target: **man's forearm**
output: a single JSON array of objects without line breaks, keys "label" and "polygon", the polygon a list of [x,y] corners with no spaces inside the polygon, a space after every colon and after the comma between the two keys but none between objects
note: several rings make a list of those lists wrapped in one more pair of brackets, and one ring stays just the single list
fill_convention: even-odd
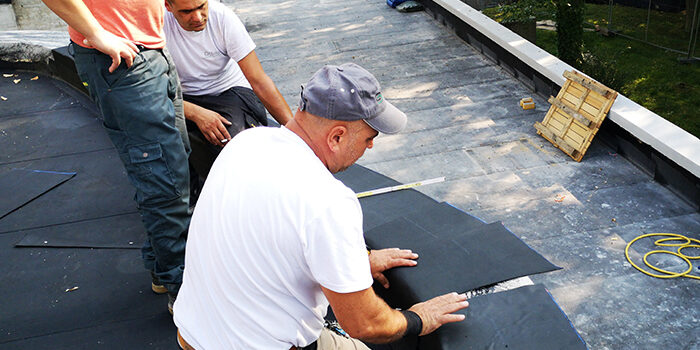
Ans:
[{"label": "man's forearm", "polygon": [[277,122],[284,126],[292,117],[292,113],[288,105],[270,78],[266,74],[261,82],[251,82],[251,85],[255,93],[260,99],[263,104]]},{"label": "man's forearm", "polygon": [[356,338],[368,343],[381,344],[390,343],[398,340],[405,335],[407,327],[407,321],[402,313],[387,306],[389,305],[383,305],[385,306],[377,316],[373,318],[370,318],[368,324],[372,324],[372,327],[368,327],[364,333],[357,334]]},{"label": "man's forearm", "polygon": [[191,121],[196,123],[197,110],[202,107],[200,107],[190,102],[183,100],[183,107],[185,118]]},{"label": "man's forearm", "polygon": [[292,113],[288,105],[271,79],[264,71],[260,63],[254,50],[238,62],[239,66],[246,78],[249,82],[254,92],[276,121],[284,126],[288,121],[292,119]]},{"label": "man's forearm", "polygon": [[371,288],[362,291],[351,293],[336,293],[324,287],[321,288],[332,306],[335,315],[343,329],[352,337],[365,341],[378,344],[396,341],[405,334],[407,324],[406,319],[400,312],[393,309],[377,296]]},{"label": "man's forearm", "polygon": [[[374,343],[385,343],[394,341],[402,337],[406,334],[408,324],[407,319],[402,313],[390,308],[383,300],[376,295],[371,287],[361,291],[349,293],[338,293],[321,286],[323,292],[330,304],[340,324],[348,334],[355,338]],[[412,317],[417,315],[420,321],[414,323],[413,328],[420,326],[421,330],[411,329],[414,333],[419,331],[419,335],[424,335],[432,332],[445,323],[463,321],[466,315],[454,313],[469,306],[465,294],[448,293],[414,305],[409,310],[415,313]]]}]

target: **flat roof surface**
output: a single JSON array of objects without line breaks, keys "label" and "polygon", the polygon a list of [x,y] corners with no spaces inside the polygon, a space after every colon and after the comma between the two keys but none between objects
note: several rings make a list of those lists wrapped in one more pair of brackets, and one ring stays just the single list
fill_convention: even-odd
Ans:
[{"label": "flat roof surface", "polygon": [[[549,104],[423,12],[404,14],[391,9],[382,1],[243,1],[230,2],[254,38],[258,58],[293,110],[298,105],[299,88],[321,65],[354,62],[373,72],[383,86],[384,96],[409,115],[409,125],[400,135],[381,135],[358,163],[403,183],[444,176],[445,182],[416,188],[439,201],[445,201],[487,222],[502,221],[506,227],[562,270],[531,276],[534,282],[543,283],[591,349],[696,349],[700,347],[698,281],[687,278],[657,279],[642,274],[628,264],[623,253],[627,242],[644,233],[669,232],[700,239],[700,213],[597,139],[579,164],[536,134],[532,124],[543,119]],[[0,77],[0,119],[0,178],[18,168],[77,173],[74,177],[0,220],[0,253],[3,263],[0,291],[4,311],[0,313],[0,345],[3,349],[84,348],[176,348],[174,328],[165,307],[167,297],[151,294],[147,272],[141,266],[139,247],[143,233],[126,175],[91,103],[64,83],[30,72],[6,71],[13,77]],[[680,272],[686,263],[669,256],[660,256],[659,265]],[[652,245],[647,240],[634,244],[631,254],[637,264]],[[517,104],[521,97],[534,97],[538,108],[524,112]],[[104,227],[122,227],[113,237],[100,235]],[[79,241],[109,249],[76,247]],[[4,198],[13,188],[0,188]]]}]

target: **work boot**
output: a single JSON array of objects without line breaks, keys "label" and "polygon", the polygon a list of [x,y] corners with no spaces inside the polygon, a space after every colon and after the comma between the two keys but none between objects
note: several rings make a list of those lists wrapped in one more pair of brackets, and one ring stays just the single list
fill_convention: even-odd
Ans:
[{"label": "work boot", "polygon": [[168,297],[168,311],[169,311],[172,316],[173,314],[173,307],[176,300],[177,295],[169,292],[167,293]]},{"label": "work boot", "polygon": [[167,292],[167,288],[163,285],[153,271],[151,271],[152,284],[151,287],[152,291],[157,294],[163,294]]}]

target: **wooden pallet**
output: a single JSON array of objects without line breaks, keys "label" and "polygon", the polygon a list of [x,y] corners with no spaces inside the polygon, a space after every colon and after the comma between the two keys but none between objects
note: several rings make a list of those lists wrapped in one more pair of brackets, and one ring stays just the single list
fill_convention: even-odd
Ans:
[{"label": "wooden pallet", "polygon": [[539,134],[566,153],[578,162],[580,162],[617,96],[617,92],[575,71],[566,71],[563,75],[567,80],[557,96],[549,98],[550,108],[542,122],[536,122],[534,126]]}]

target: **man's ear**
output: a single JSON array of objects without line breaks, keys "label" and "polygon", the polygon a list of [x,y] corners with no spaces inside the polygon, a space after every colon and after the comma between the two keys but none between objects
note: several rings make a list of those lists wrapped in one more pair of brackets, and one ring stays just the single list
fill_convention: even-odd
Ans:
[{"label": "man's ear", "polygon": [[343,125],[337,125],[332,127],[329,132],[327,138],[327,143],[330,151],[334,153],[339,152],[341,148],[341,144],[344,143],[348,136],[348,130],[347,126]]},{"label": "man's ear", "polygon": [[165,4],[165,7],[167,11],[172,12],[171,6],[169,2],[169,0],[163,0]]}]

